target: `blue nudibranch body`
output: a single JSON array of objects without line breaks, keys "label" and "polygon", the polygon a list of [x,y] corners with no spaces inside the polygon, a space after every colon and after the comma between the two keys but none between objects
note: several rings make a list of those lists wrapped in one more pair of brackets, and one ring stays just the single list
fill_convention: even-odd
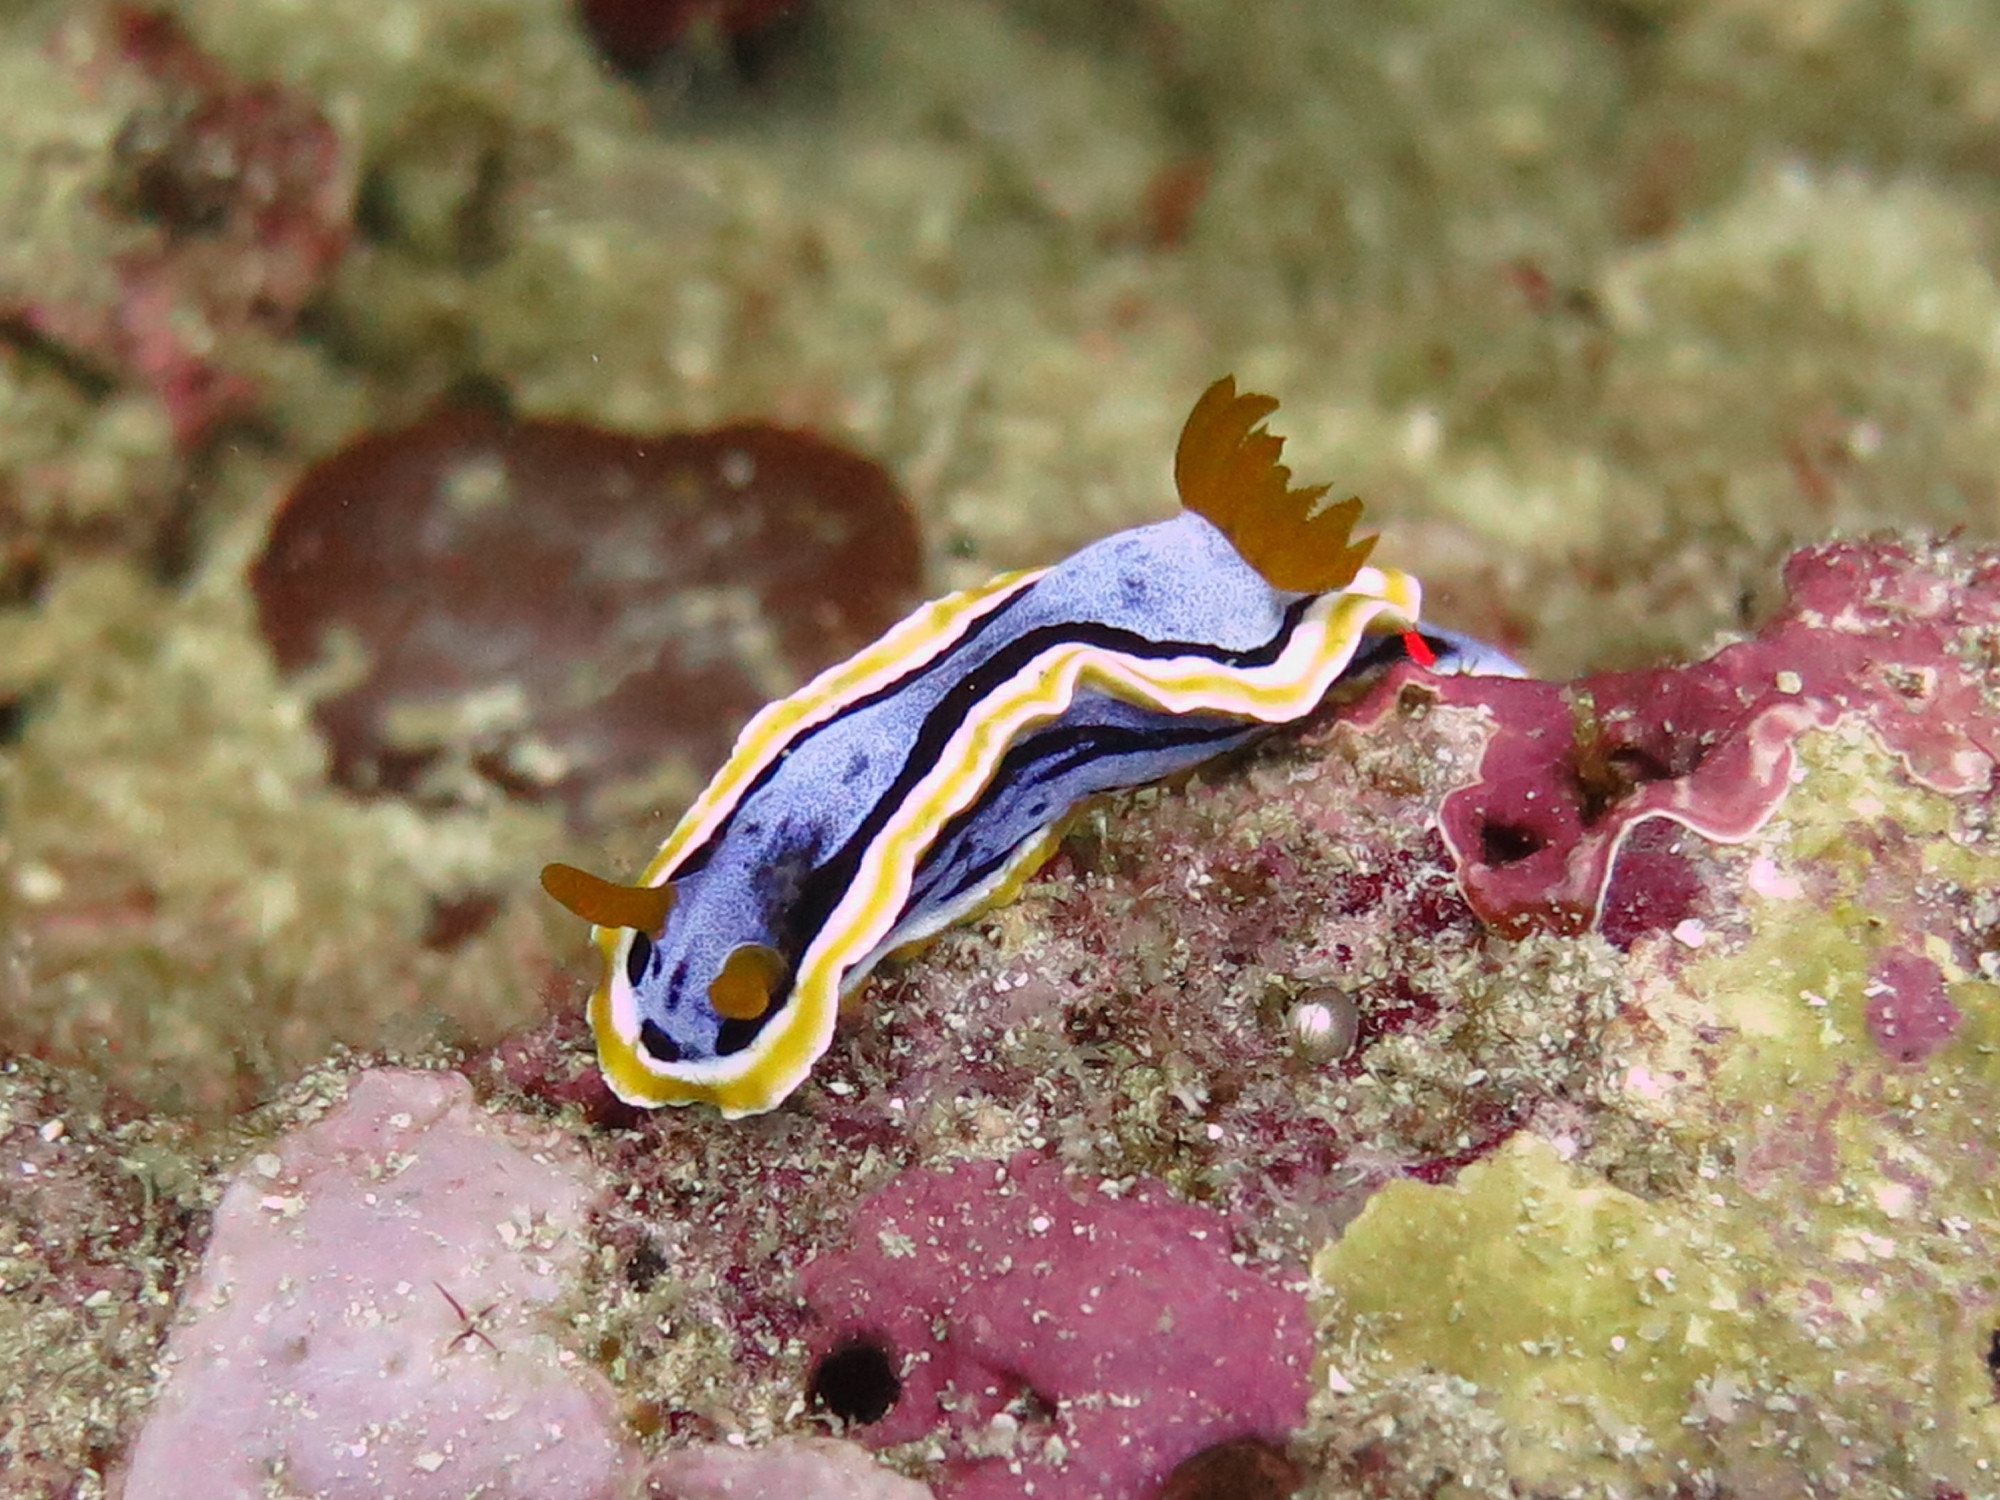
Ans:
[{"label": "blue nudibranch body", "polygon": [[542,873],[548,893],[594,924],[606,970],[589,1006],[603,1071],[619,1097],[644,1106],[710,1101],[730,1118],[771,1109],[799,1084],[830,1042],[840,1002],[884,955],[1011,895],[1053,848],[1063,819],[1086,798],[1168,777],[1309,713],[1341,677],[1410,651],[1436,655],[1443,669],[1518,671],[1504,656],[1461,635],[1428,629],[1414,643],[1421,588],[1408,574],[1364,565],[1374,538],[1351,542],[1359,501],[1317,507],[1325,488],[1292,490],[1277,439],[1261,425],[1278,404],[1221,380],[1207,390],[1190,415],[1175,457],[1182,514],[1104,538],[1052,568],[1015,573],[922,607],[875,643],[752,719],[721,771],[679,822],[636,886],[619,886],[559,864]]}]

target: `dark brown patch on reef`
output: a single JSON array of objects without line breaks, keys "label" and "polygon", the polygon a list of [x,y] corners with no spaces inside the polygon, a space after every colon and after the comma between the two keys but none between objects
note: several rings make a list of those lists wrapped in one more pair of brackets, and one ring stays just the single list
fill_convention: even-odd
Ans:
[{"label": "dark brown patch on reef", "polygon": [[1305,1480],[1301,1469],[1279,1448],[1253,1437],[1224,1442],[1193,1455],[1174,1469],[1160,1493],[1160,1500],[1287,1500]]},{"label": "dark brown patch on reef", "polygon": [[715,52],[740,83],[756,84],[771,65],[773,49],[784,47],[790,33],[800,31],[813,8],[811,0],[576,0],[578,19],[599,55],[612,69],[642,78],[678,54],[706,48]]},{"label": "dark brown patch on reef", "polygon": [[404,795],[435,804],[477,802],[496,793],[524,801],[562,801],[576,824],[591,823],[594,799],[621,780],[646,776],[676,755],[706,775],[752,711],[878,635],[918,597],[921,561],[914,521],[893,482],[878,465],[809,434],[750,423],[648,439],[566,422],[516,421],[481,410],[445,409],[403,430],[366,436],[312,469],[288,498],[251,576],[263,632],[288,674],[332,662],[339,688],[317,704],[316,718],[333,745],[333,780],[356,793]]}]

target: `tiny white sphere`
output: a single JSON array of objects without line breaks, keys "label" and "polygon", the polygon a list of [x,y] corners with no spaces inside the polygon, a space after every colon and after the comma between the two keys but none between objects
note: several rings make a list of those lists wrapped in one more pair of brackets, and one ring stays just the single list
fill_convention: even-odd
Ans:
[{"label": "tiny white sphere", "polygon": [[1305,991],[1291,1007],[1287,1016],[1287,1026],[1294,1049],[1302,1056],[1315,1061],[1331,1061],[1345,1056],[1352,1050],[1358,1038],[1360,1020],[1358,1007],[1353,997],[1337,987],[1321,985]]}]

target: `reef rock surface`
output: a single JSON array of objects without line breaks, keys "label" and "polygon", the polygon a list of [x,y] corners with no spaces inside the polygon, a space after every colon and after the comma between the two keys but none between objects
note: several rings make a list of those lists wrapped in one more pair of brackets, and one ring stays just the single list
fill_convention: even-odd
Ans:
[{"label": "reef rock surface", "polygon": [[2000,742],[2000,555],[1949,543],[1836,542],[1793,558],[1787,603],[1758,634],[1695,664],[1554,683],[1434,678],[1407,665],[1296,736],[1090,815],[1022,899],[873,982],[813,1077],[777,1112],[729,1125],[696,1110],[636,1114],[603,1092],[572,1013],[474,1060],[468,1075],[364,1071],[346,1103],[250,1155],[233,1177],[165,1353],[161,1399],[132,1450],[127,1496],[185,1493],[197,1454],[236,1454],[239,1483],[387,1494],[778,1494],[807,1474],[829,1494],[1278,1500],[1285,1495],[1831,1495],[1964,1500],[2000,1489],[2000,899],[1992,769]]}]

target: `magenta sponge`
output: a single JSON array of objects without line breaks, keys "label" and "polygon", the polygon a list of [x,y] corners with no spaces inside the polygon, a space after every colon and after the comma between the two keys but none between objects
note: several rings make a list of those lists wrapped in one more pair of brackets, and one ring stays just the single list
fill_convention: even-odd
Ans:
[{"label": "magenta sponge", "polygon": [[1304,1419],[1312,1354],[1311,1329],[1301,1291],[1234,1256],[1228,1222],[1211,1210],[1174,1201],[1161,1184],[1072,1181],[1056,1163],[1025,1153],[1006,1163],[962,1163],[946,1171],[909,1171],[863,1201],[854,1218],[852,1246],[806,1268],[805,1293],[818,1319],[815,1393],[824,1404],[862,1426],[856,1435],[877,1447],[934,1437],[948,1456],[940,1493],[952,1500],[1010,1500],[1030,1491],[1041,1500],[1100,1500],[1153,1494],[1181,1460],[1216,1444],[1245,1436],[1281,1443]]}]

